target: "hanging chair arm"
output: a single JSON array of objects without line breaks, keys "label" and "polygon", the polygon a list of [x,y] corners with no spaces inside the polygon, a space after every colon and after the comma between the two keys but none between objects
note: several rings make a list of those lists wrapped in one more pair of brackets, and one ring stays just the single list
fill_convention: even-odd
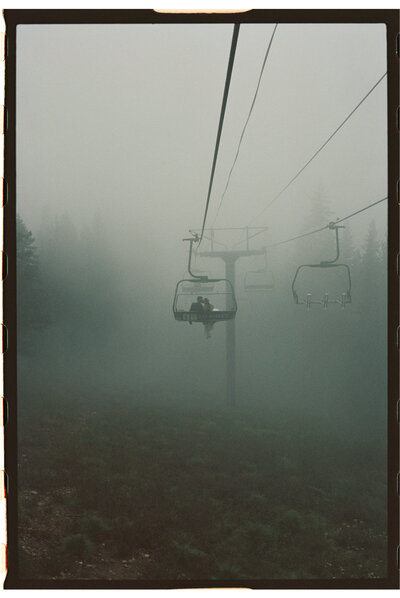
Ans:
[{"label": "hanging chair arm", "polygon": [[193,247],[193,243],[197,243],[200,239],[198,234],[197,233],[193,233],[193,237],[189,238],[184,238],[183,241],[189,241],[190,245],[188,263],[188,272],[191,277],[200,281],[201,282],[207,282],[209,277],[205,276],[194,275],[191,270],[191,266]]},{"label": "hanging chair arm", "polygon": [[344,226],[340,226],[333,222],[330,222],[328,226],[330,230],[335,230],[336,240],[336,255],[335,259],[331,260],[329,260],[321,261],[320,264],[322,267],[326,265],[334,264],[339,259],[340,255],[339,237],[339,233],[338,229],[340,228],[344,228]]}]

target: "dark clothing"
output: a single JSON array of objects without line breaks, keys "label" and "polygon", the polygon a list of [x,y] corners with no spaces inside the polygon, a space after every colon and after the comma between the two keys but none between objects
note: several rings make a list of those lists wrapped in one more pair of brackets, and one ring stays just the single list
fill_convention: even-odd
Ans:
[{"label": "dark clothing", "polygon": [[202,303],[198,302],[195,302],[191,304],[190,311],[195,312],[201,312],[203,311],[203,307]]}]

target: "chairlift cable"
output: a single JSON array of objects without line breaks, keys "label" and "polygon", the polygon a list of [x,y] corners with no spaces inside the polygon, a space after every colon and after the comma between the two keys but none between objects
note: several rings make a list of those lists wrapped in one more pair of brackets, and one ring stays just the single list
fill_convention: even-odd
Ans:
[{"label": "chairlift cable", "polygon": [[339,223],[348,219],[382,202],[387,200],[388,198],[387,196],[383,198],[359,210],[341,219],[336,221],[335,224]]},{"label": "chairlift cable", "polygon": [[202,240],[207,217],[215,170],[223,124],[225,111],[227,102],[232,72],[240,25],[236,23],[234,26],[227,72],[223,97],[220,116],[213,161],[205,210],[203,220],[202,228],[199,240],[199,247]]},{"label": "chairlift cable", "polygon": [[288,243],[295,240],[315,234],[329,228],[329,225],[325,225],[325,226],[303,234],[293,237],[289,239],[272,244],[267,246],[268,247],[273,247],[278,246],[282,244]]},{"label": "chairlift cable", "polygon": [[275,26],[270,39],[260,72],[258,81],[255,92],[250,109],[241,134],[238,145],[235,157],[231,168],[228,177],[217,211],[216,215],[213,222],[214,224],[218,216],[226,193],[229,185],[232,173],[239,155],[240,149],[244,135],[254,107],[258,93],[262,77],[264,70],[268,57],[272,43],[278,24],[278,22]]},{"label": "chairlift cable", "polygon": [[[295,240],[315,234],[324,230],[330,228],[330,224],[328,224],[323,227],[314,230],[285,240],[266,246],[269,247],[273,247],[278,246],[282,244],[288,243]],[[357,215],[361,213],[378,204],[379,204],[388,199],[387,195],[386,197],[375,202],[349,215],[335,221],[332,224],[336,225]]]},{"label": "chairlift cable", "polygon": [[281,196],[306,168],[344,125],[374,90],[385,77],[388,73],[386,71],[381,77],[361,100],[356,106],[335,130],[306,163],[292,178],[286,185],[263,209],[258,215],[249,222],[249,224],[254,220],[259,218],[275,201],[281,197]]}]

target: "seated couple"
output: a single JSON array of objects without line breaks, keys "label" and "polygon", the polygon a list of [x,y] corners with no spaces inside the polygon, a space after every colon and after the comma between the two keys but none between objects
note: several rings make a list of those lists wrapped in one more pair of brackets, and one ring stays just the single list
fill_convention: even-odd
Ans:
[{"label": "seated couple", "polygon": [[[203,312],[218,311],[210,302],[208,298],[204,298],[198,295],[196,302],[192,303],[191,308],[190,306],[190,311],[199,312]],[[206,339],[211,337],[211,332],[214,322],[203,322]]]},{"label": "seated couple", "polygon": [[211,311],[215,310],[214,306],[211,304],[208,298],[204,298],[200,296],[198,296],[196,302],[192,303],[191,308],[190,306],[190,311],[205,312]]}]

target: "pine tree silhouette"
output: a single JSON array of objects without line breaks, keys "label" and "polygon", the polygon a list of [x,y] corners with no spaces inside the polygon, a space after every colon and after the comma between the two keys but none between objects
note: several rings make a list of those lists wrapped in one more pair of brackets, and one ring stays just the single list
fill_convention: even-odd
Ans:
[{"label": "pine tree silhouette", "polygon": [[17,320],[18,342],[18,351],[22,353],[31,353],[33,352],[40,333],[49,323],[39,271],[39,263],[37,251],[34,238],[31,231],[27,228],[21,217],[17,215],[16,223],[17,241]]}]

